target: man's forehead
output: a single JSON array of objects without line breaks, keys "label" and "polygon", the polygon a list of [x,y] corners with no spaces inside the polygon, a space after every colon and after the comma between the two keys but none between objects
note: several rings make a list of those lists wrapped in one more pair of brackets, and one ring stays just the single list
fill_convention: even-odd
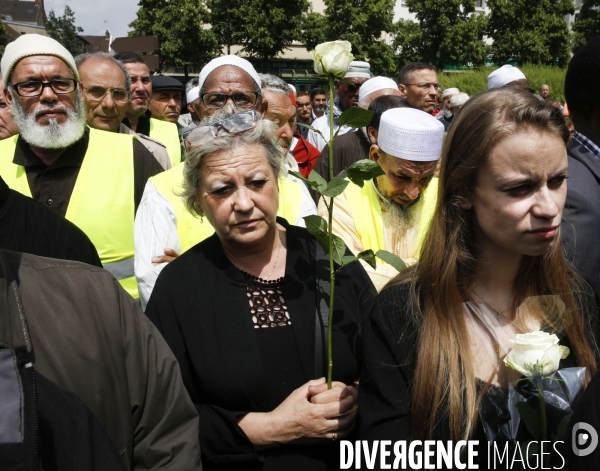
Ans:
[{"label": "man's forehead", "polygon": [[123,64],[125,68],[131,76],[150,76],[149,69],[145,63],[140,63],[136,62],[134,63],[127,63]]},{"label": "man's forehead", "polygon": [[18,61],[12,71],[12,76],[22,74],[28,75],[40,73],[39,67],[49,68],[54,69],[55,72],[61,74],[67,74],[68,76],[75,77],[69,65],[59,57],[51,55],[42,54],[40,55],[35,55],[24,57]]},{"label": "man's forehead", "polygon": [[389,155],[388,157],[391,169],[396,173],[403,173],[410,176],[416,176],[425,177],[434,172],[437,161],[430,161],[424,162],[407,160]]},{"label": "man's forehead", "polygon": [[296,97],[296,102],[299,103],[297,102],[305,103],[309,103],[310,101],[310,97],[305,95],[304,96]]},{"label": "man's forehead", "polygon": [[251,76],[241,68],[231,65],[224,65],[216,69],[209,74],[206,79],[203,86],[204,93],[214,91],[216,92],[225,91],[221,89],[236,89],[240,91],[251,91],[256,90],[257,86]]},{"label": "man's forehead", "polygon": [[296,111],[289,96],[282,93],[274,92],[267,90],[263,90],[263,95],[268,104],[267,111],[268,114],[275,114],[288,119],[295,117]]},{"label": "man's forehead", "polygon": [[[102,76],[122,80],[125,85],[126,81],[126,77],[122,69],[116,64],[108,60],[101,58],[90,58],[82,63],[78,68],[81,80],[92,79],[98,83]],[[102,74],[99,76],[98,72],[102,69]]]},{"label": "man's forehead", "polygon": [[325,94],[316,94],[313,99],[316,100],[326,100],[327,98]]},{"label": "man's forehead", "polygon": [[417,79],[421,78],[429,80],[438,80],[437,72],[435,70],[429,69],[417,69],[411,73],[411,80]]}]

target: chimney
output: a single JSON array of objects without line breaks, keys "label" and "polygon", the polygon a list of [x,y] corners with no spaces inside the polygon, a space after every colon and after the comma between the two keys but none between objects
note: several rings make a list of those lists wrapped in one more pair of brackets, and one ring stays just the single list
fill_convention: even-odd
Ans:
[{"label": "chimney", "polygon": [[111,36],[109,31],[107,30],[106,29],[105,36],[105,40],[110,41]]}]

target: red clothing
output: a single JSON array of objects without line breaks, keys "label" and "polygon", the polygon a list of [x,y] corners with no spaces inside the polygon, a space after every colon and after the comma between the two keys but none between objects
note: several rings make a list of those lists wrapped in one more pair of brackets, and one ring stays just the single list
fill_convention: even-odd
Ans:
[{"label": "red clothing", "polygon": [[299,167],[300,172],[306,179],[315,166],[320,153],[320,151],[306,140],[298,133],[295,133],[294,136],[298,141],[292,152],[293,155]]}]

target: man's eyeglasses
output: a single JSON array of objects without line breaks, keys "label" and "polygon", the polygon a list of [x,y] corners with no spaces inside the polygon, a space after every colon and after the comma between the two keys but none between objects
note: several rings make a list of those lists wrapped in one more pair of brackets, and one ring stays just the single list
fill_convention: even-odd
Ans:
[{"label": "man's eyeglasses", "polygon": [[71,93],[76,90],[77,80],[65,78],[63,79],[56,79],[49,81],[28,81],[16,83],[15,84],[9,83],[10,86],[15,90],[18,95],[25,97],[30,97],[39,96],[43,93],[44,87],[48,86],[53,90],[55,94],[66,94]]},{"label": "man's eyeglasses", "polygon": [[224,130],[231,134],[239,134],[252,129],[256,126],[259,116],[257,112],[253,110],[249,110],[233,114],[215,122],[203,124],[197,126],[191,130],[185,140],[186,147],[195,147],[200,144],[200,140],[204,136],[206,132],[210,131],[215,138],[218,135],[219,131]]},{"label": "man's eyeglasses", "polygon": [[237,108],[251,108],[256,104],[258,97],[258,93],[251,91],[244,91],[231,94],[217,93],[209,92],[200,94],[200,97],[203,104],[209,109],[218,109],[223,108],[230,98]]},{"label": "man's eyeglasses", "polygon": [[405,85],[410,86],[415,86],[419,88],[424,91],[427,91],[433,87],[436,91],[440,91],[442,90],[438,83],[434,83],[414,84],[410,83]]},{"label": "man's eyeglasses", "polygon": [[309,108],[311,107],[311,103],[310,102],[306,103],[301,103],[297,102],[296,106],[298,107],[296,108]]},{"label": "man's eyeglasses", "polygon": [[117,103],[127,103],[129,100],[129,92],[123,89],[117,89],[107,88],[95,85],[87,87],[82,84],[82,88],[84,89],[87,96],[94,101],[99,101],[103,100],[107,93],[110,93],[114,102]]}]

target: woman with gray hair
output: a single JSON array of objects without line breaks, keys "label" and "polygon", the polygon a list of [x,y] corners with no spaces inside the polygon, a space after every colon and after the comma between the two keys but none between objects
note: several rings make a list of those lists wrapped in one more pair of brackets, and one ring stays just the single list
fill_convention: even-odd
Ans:
[{"label": "woman with gray hair", "polygon": [[348,437],[355,425],[357,390],[351,386],[357,378],[358,320],[370,307],[376,292],[360,264],[351,264],[338,275],[335,288],[336,308],[333,327],[334,387],[329,391],[323,377],[326,352],[323,302],[329,303],[327,286],[328,272],[322,269],[316,239],[305,230],[276,217],[278,202],[278,177],[283,161],[283,151],[277,144],[275,125],[252,110],[234,114],[218,113],[190,133],[187,139],[188,154],[185,165],[185,198],[188,209],[212,223],[216,234],[197,245],[166,266],[159,276],[146,312],[164,336],[178,359],[186,386],[201,418],[200,440],[205,470],[339,469],[339,439]]}]

